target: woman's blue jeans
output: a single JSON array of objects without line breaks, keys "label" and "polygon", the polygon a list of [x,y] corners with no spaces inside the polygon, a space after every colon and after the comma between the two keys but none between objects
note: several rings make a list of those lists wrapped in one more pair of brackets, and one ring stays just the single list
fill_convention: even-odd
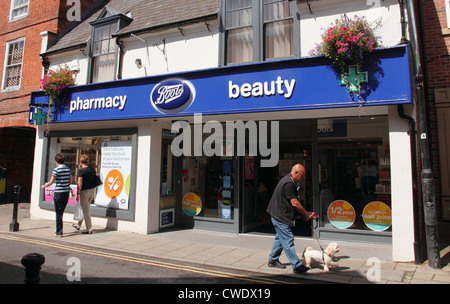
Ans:
[{"label": "woman's blue jeans", "polygon": [[54,206],[56,214],[56,235],[62,235],[63,231],[63,215],[68,202],[69,196],[69,192],[54,192]]},{"label": "woman's blue jeans", "polygon": [[273,261],[278,260],[283,250],[284,250],[286,256],[290,262],[292,268],[295,269],[302,265],[302,261],[298,257],[295,250],[294,240],[294,236],[292,230],[290,226],[279,221],[272,217],[272,222],[274,226],[276,233],[275,239],[272,250],[269,257],[269,262]]}]

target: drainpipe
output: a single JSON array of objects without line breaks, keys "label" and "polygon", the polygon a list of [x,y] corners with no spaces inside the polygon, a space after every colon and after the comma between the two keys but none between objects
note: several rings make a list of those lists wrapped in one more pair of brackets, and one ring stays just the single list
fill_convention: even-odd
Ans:
[{"label": "drainpipe", "polygon": [[[416,105],[418,116],[418,125],[420,137],[421,171],[422,199],[424,215],[428,263],[431,268],[440,268],[440,257],[438,241],[437,219],[435,195],[433,172],[431,165],[431,161],[428,137],[428,133],[423,80],[422,69],[419,52],[414,11],[412,0],[405,0],[407,4],[408,15],[412,44],[413,57],[415,77],[416,95],[417,96]],[[420,3],[418,9],[421,11]],[[423,39],[423,31],[422,36]]]},{"label": "drainpipe", "polygon": [[122,69],[124,52],[124,48],[123,44],[120,40],[119,36],[117,36],[115,40],[119,50],[117,51],[119,52],[118,57],[117,76],[116,76],[118,80],[122,79]]},{"label": "drainpipe", "polygon": [[407,31],[407,23],[406,18],[405,5],[403,0],[399,0],[400,9],[401,17],[401,27],[402,35],[401,39],[400,44],[405,44],[409,43],[409,41],[406,37]]}]

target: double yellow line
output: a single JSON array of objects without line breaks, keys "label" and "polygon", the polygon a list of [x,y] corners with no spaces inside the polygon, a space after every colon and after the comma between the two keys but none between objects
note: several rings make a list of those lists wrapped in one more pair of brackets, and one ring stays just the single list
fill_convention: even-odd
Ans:
[{"label": "double yellow line", "polygon": [[185,271],[195,273],[225,278],[238,279],[254,283],[265,284],[287,284],[287,282],[263,277],[251,277],[229,272],[212,270],[208,270],[197,267],[164,262],[153,261],[148,259],[139,258],[125,255],[100,251],[92,249],[82,248],[77,247],[64,244],[51,242],[42,240],[8,235],[0,235],[0,239],[27,243],[45,246],[91,255],[119,260],[160,267]]}]

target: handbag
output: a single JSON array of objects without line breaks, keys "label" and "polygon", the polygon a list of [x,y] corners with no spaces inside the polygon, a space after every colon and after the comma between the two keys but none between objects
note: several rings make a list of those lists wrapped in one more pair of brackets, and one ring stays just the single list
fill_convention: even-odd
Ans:
[{"label": "handbag", "polygon": [[95,181],[96,187],[97,187],[103,184],[103,182],[102,182],[100,177],[96,174],[95,177]]},{"label": "handbag", "polygon": [[74,215],[73,219],[77,221],[80,221],[84,219],[84,215],[81,207],[80,200],[80,196],[78,195],[77,199],[77,203],[75,207]]}]

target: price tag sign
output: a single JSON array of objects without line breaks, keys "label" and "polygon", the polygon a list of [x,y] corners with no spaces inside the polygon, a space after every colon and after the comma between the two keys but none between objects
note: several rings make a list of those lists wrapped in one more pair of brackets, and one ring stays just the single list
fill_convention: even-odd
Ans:
[{"label": "price tag sign", "polygon": [[194,193],[187,193],[183,198],[182,202],[182,206],[183,210],[187,215],[192,216],[198,215],[201,212],[202,208],[202,203],[200,197]]},{"label": "price tag sign", "polygon": [[346,229],[353,225],[356,218],[356,213],[352,205],[346,201],[342,200],[337,200],[330,204],[327,212],[328,218],[331,224],[335,227],[341,229]]},{"label": "price tag sign", "polygon": [[376,201],[370,203],[364,208],[363,213],[363,220],[367,227],[374,231],[383,231],[388,229],[391,225],[392,221],[392,217],[391,210],[386,204],[381,202]]}]

